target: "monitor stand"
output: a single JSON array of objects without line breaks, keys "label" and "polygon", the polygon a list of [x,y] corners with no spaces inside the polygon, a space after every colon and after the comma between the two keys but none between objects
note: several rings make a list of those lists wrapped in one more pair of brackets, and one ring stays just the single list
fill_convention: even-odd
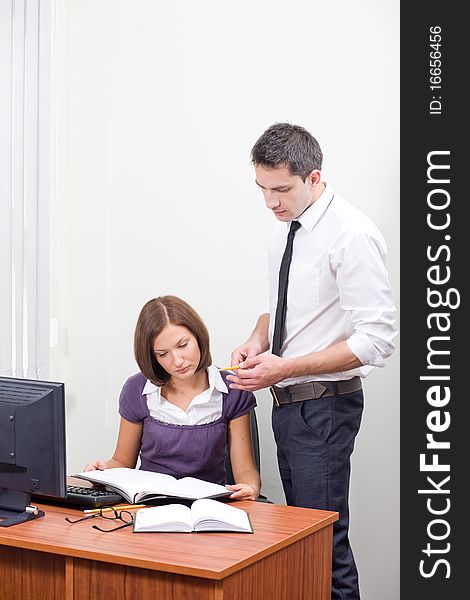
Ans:
[{"label": "monitor stand", "polygon": [[0,489],[0,527],[8,527],[17,524],[26,522],[44,516],[45,512],[30,504],[31,498],[31,494],[3,489]]}]

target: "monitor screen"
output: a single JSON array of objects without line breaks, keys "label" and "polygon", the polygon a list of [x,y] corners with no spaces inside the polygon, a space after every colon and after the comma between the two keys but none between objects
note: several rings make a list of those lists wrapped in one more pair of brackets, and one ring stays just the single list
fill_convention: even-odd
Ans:
[{"label": "monitor screen", "polygon": [[0,510],[20,510],[25,501],[30,504],[31,495],[38,496],[44,495],[58,499],[66,497],[66,448],[65,425],[65,392],[63,383],[25,379],[0,377]]}]

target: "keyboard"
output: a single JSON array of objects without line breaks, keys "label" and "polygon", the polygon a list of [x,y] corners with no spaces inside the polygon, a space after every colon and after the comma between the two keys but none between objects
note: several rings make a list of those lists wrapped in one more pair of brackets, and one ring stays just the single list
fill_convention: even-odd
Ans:
[{"label": "keyboard", "polygon": [[98,508],[105,505],[110,505],[127,502],[120,494],[106,490],[103,488],[79,486],[67,484],[67,498],[55,498],[44,496],[32,496],[33,500],[41,503],[56,504],[74,506],[78,508]]},{"label": "keyboard", "polygon": [[99,507],[105,505],[111,505],[119,503],[126,502],[120,494],[105,489],[85,487],[73,485],[67,485],[67,497],[64,502],[67,504],[71,504],[86,507]]}]

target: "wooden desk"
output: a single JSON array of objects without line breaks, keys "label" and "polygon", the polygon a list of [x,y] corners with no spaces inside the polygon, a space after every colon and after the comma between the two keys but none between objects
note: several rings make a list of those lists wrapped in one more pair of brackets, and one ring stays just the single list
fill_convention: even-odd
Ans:
[{"label": "wooden desk", "polygon": [[242,501],[235,504],[249,512],[255,534],[205,533],[196,534],[158,533],[134,534],[130,528],[110,533],[102,533],[91,528],[94,519],[71,525],[64,520],[65,516],[82,516],[81,511],[61,507],[40,505],[46,512],[45,517],[8,528],[0,528],[0,599],[5,600],[94,600],[99,597],[108,600],[201,600],[205,599],[218,600],[331,600],[332,525],[338,518],[338,513],[257,502]]}]

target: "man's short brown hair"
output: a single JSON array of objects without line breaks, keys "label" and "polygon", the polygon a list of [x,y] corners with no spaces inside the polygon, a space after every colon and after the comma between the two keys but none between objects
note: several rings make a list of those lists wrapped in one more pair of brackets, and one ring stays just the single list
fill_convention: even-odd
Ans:
[{"label": "man's short brown hair", "polygon": [[254,166],[260,166],[267,169],[275,169],[281,167],[287,167],[292,175],[299,175],[304,182],[309,174],[314,170],[321,171],[323,156],[319,143],[306,129],[300,126],[288,123],[275,123],[266,130],[256,142],[251,151],[251,158]]}]

